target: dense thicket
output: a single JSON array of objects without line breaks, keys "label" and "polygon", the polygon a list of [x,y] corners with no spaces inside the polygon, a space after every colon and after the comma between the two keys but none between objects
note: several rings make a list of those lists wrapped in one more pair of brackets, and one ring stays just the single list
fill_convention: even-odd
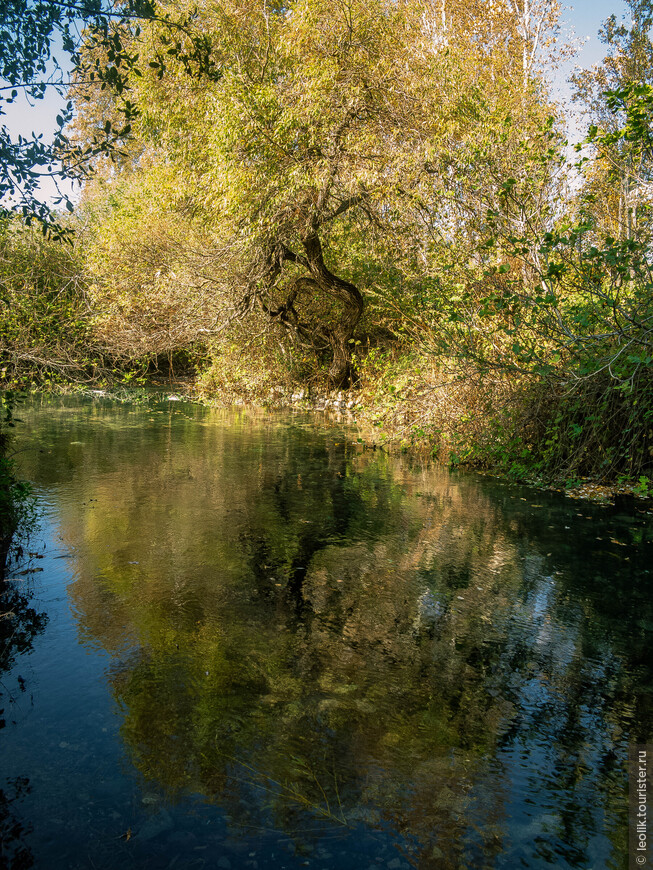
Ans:
[{"label": "dense thicket", "polygon": [[[260,399],[276,386],[359,390],[389,433],[431,441],[447,457],[506,468],[524,476],[650,476],[653,459],[652,327],[650,251],[650,3],[634,2],[631,27],[608,20],[603,33],[609,56],[601,67],[576,77],[577,96],[590,115],[590,137],[575,169],[565,153],[563,112],[552,104],[547,88],[558,51],[558,3],[548,0],[524,4],[512,2],[309,0],[284,4],[233,1],[192,6],[161,3],[139,22],[116,16],[103,42],[92,36],[82,48],[71,96],[77,109],[68,144],[95,164],[77,212],[76,284],[62,280],[60,259],[43,269],[70,302],[75,330],[112,359],[196,363],[205,393]],[[118,88],[91,72],[117,63],[115,45],[125,54]],[[27,290],[10,290],[36,312],[48,292]],[[109,157],[96,146],[105,132],[120,129],[121,137]],[[5,360],[25,352],[10,346],[8,325],[3,334]],[[49,338],[57,327],[40,318]],[[89,368],[74,348],[70,357]]]}]

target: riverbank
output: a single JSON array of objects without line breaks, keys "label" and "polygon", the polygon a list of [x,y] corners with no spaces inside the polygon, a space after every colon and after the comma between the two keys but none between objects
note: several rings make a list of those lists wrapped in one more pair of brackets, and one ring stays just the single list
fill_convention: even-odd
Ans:
[{"label": "riverbank", "polygon": [[[320,413],[355,426],[355,439],[374,449],[411,453],[449,467],[469,469],[540,488],[564,492],[568,497],[612,504],[617,498],[632,497],[646,503],[653,502],[653,476],[627,474],[608,465],[596,474],[580,473],[581,461],[570,450],[567,457],[555,459],[550,444],[557,446],[567,438],[572,442],[581,428],[576,421],[566,419],[555,399],[547,401],[530,383],[499,375],[480,375],[477,369],[436,366],[426,359],[398,357],[384,363],[363,361],[357,386],[348,390],[313,389],[299,384],[275,384],[264,393],[260,390],[227,393],[227,397],[208,393],[201,379],[180,383],[184,394],[191,400],[221,406],[231,404],[283,409],[289,408]],[[581,438],[575,450],[579,455],[583,449]]]},{"label": "riverbank", "polygon": [[653,495],[653,474],[625,474],[622,468],[594,465],[595,473],[583,473],[581,449],[589,449],[579,441],[576,456],[570,453],[561,460],[552,454],[551,443],[562,453],[561,443],[567,438],[573,443],[573,431],[581,428],[575,421],[568,422],[555,402],[548,404],[529,384],[499,376],[479,375],[478,370],[438,366],[426,359],[397,354],[380,358],[372,354],[361,360],[357,385],[347,390],[329,390],[323,381],[315,383],[278,378],[269,370],[264,377],[241,378],[219,383],[211,373],[174,375],[159,373],[136,377],[117,377],[92,386],[62,382],[53,387],[58,392],[78,391],[87,394],[138,403],[149,400],[153,393],[169,401],[185,400],[215,407],[247,407],[319,413],[336,422],[351,425],[352,439],[372,449],[412,454],[450,468],[464,468],[544,489],[561,491],[572,498],[608,503],[627,496],[649,504]]},{"label": "riverbank", "polygon": [[621,499],[633,499],[641,507],[653,506],[651,482],[646,478],[640,479],[617,476],[610,479],[596,477],[548,478],[529,474],[509,466],[506,452],[500,456],[501,461],[491,463],[493,436],[495,455],[500,452],[505,433],[493,431],[481,411],[474,416],[467,409],[470,398],[461,388],[461,382],[455,380],[395,386],[393,391],[372,382],[344,391],[312,390],[307,387],[276,384],[267,394],[209,395],[203,390],[201,380],[192,377],[166,378],[153,378],[141,387],[119,386],[81,391],[95,396],[140,402],[154,393],[166,401],[188,401],[214,407],[248,407],[263,410],[289,410],[319,414],[336,424],[351,426],[351,439],[369,449],[408,454],[448,467],[466,469],[514,482],[563,493],[569,498],[609,504]]}]

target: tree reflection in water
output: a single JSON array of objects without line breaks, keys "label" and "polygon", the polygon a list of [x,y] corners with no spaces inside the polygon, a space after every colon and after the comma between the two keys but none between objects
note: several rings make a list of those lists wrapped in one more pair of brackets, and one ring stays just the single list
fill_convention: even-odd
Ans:
[{"label": "tree reflection in water", "polygon": [[[14,665],[17,658],[30,650],[35,636],[44,630],[47,623],[47,614],[37,612],[30,604],[34,593],[19,586],[19,581],[0,581],[0,729],[8,725],[20,727],[16,714],[27,695],[27,686],[22,676],[16,675],[15,686],[8,684],[8,673]],[[23,840],[32,827],[21,822],[16,804],[31,790],[27,777],[16,777],[11,779],[5,779],[0,790],[0,864],[8,870],[25,870],[33,865],[33,856]]]},{"label": "tree reflection in water", "polygon": [[513,497],[476,479],[411,468],[403,459],[363,451],[336,436],[260,423],[245,415],[228,426],[202,426],[184,420],[124,439],[104,426],[84,456],[94,473],[62,517],[66,537],[77,544],[77,578],[70,589],[83,641],[114,654],[111,684],[123,714],[122,735],[138,770],[172,799],[196,793],[226,810],[233,828],[247,832],[284,830],[300,848],[321,832],[350,827],[389,828],[403,835],[405,858],[421,867],[494,867],[500,854],[518,861],[562,859],[576,866],[590,839],[603,831],[619,850],[625,812],[625,787],[620,765],[637,714],[643,731],[652,723],[642,704],[641,642],[624,640],[636,617],[626,606],[619,623],[610,614],[624,590],[644,581],[632,566],[616,562],[603,587],[592,587],[593,575],[606,560],[592,548],[595,532],[576,532],[567,547]]}]

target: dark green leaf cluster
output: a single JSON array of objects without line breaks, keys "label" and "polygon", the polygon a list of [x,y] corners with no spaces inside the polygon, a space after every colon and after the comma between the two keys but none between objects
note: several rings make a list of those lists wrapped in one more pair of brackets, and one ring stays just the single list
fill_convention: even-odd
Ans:
[{"label": "dark green leaf cluster", "polygon": [[[103,80],[119,92],[125,88],[127,70],[133,62],[124,37],[135,20],[154,17],[154,6],[147,0],[129,0],[118,5],[97,0],[57,3],[44,0],[10,0],[0,3],[0,80],[0,116],[6,115],[5,106],[14,103],[21,95],[30,102],[43,100],[53,89],[63,98],[70,83],[69,71],[80,64],[80,47],[88,40],[104,48],[109,61],[99,70]],[[105,129],[105,136],[84,148],[72,146],[64,132],[73,117],[73,104],[69,101],[56,118],[57,127],[51,140],[47,141],[42,135],[16,136],[7,124],[0,126],[0,210],[21,212],[28,221],[36,219],[45,226],[57,225],[50,206],[41,201],[39,190],[43,177],[58,179],[78,176],[92,158],[100,153],[111,152],[117,139],[128,134],[132,112],[127,106],[125,126],[119,130]],[[62,192],[52,206],[64,206],[72,212],[73,206],[68,195]]]}]

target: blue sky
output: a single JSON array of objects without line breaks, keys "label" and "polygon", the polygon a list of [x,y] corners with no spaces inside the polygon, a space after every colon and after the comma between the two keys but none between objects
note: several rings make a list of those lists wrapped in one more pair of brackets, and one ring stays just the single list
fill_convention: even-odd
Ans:
[{"label": "blue sky", "polygon": [[619,20],[626,11],[625,3],[614,0],[582,0],[567,9],[564,15],[564,20],[573,26],[577,37],[581,38],[589,37],[589,41],[585,45],[577,61],[582,66],[589,66],[603,59],[604,54],[603,47],[597,37],[598,28],[611,14],[615,14]]},{"label": "blue sky", "polygon": [[573,34],[574,40],[579,47],[577,55],[559,71],[554,87],[554,93],[557,99],[567,105],[569,121],[568,126],[568,135],[571,141],[583,139],[584,127],[570,103],[571,97],[571,90],[566,80],[576,67],[587,68],[604,59],[606,46],[598,39],[598,31],[604,21],[614,13],[620,22],[626,14],[627,8],[625,2],[619,0],[580,0],[572,6],[568,5],[563,11],[562,20],[563,29],[568,37]]}]

